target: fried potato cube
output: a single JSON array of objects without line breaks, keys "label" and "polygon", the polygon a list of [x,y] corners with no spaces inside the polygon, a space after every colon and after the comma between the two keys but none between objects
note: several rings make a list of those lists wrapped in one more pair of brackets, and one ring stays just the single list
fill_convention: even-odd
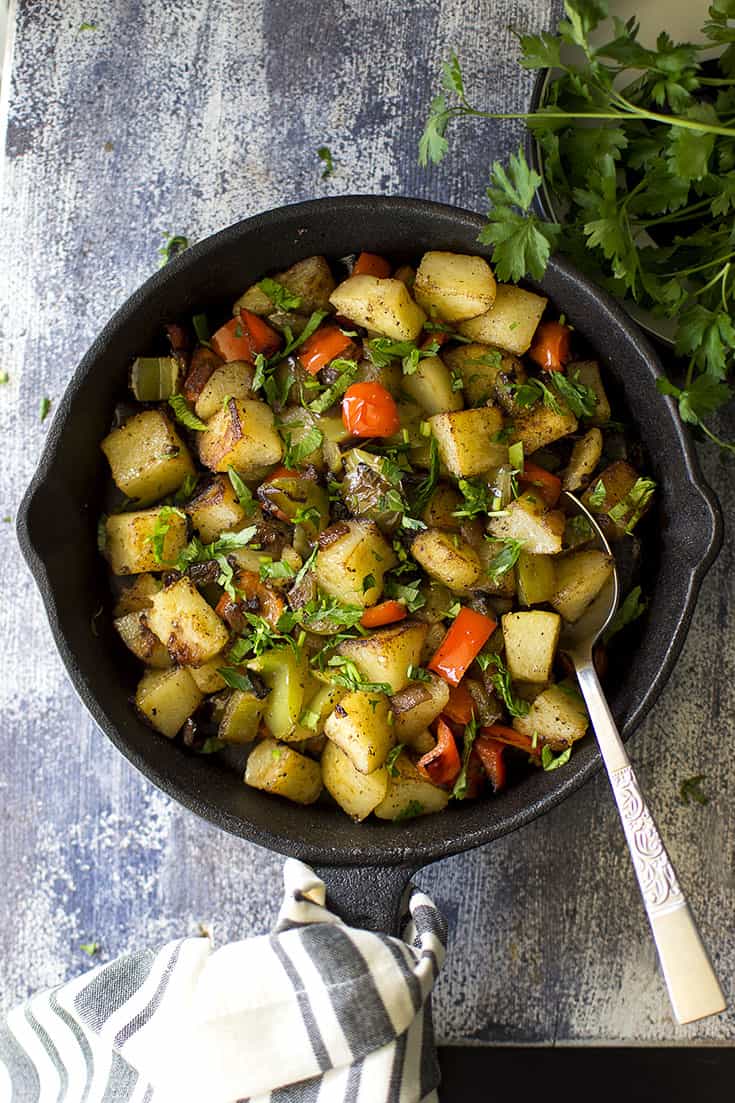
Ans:
[{"label": "fried potato cube", "polygon": [[188,671],[180,667],[165,671],[152,670],[144,674],[137,688],[135,701],[138,711],[151,726],[167,738],[173,739],[185,722],[196,710],[204,698]]},{"label": "fried potato cube", "polygon": [[452,475],[462,478],[480,474],[507,461],[507,444],[496,439],[503,426],[503,416],[501,411],[494,407],[482,407],[476,409],[462,410],[437,414],[428,419],[432,433],[436,441],[441,461]]},{"label": "fried potato cube", "polygon": [[147,613],[148,626],[167,648],[174,661],[183,666],[200,666],[223,650],[228,641],[228,633],[223,623],[192,582],[186,577],[170,585],[153,597],[151,610]]},{"label": "fried potato cube", "polygon": [[179,488],[187,475],[194,475],[194,466],[188,450],[169,420],[161,411],[156,409],[143,411],[128,419],[124,425],[111,431],[100,446],[108,460],[114,482],[127,497],[143,505],[157,501]]},{"label": "fried potato cube", "polygon": [[474,341],[504,349],[519,356],[527,352],[547,304],[548,299],[511,284],[498,284],[494,301],[489,310],[477,317],[461,322],[458,328],[462,335]]},{"label": "fried potato cube", "polygon": [[272,739],[263,739],[253,749],[248,757],[244,781],[249,786],[284,797],[296,803],[307,805],[317,800],[322,790],[322,780],[320,764],[289,747]]},{"label": "fried potato cube", "polygon": [[[187,542],[187,525],[185,516],[178,511],[167,507],[145,510],[113,515],[107,518],[104,527],[104,553],[113,572],[118,575],[140,574],[145,572],[160,571],[166,566],[174,563]],[[156,559],[154,537],[163,529],[167,530],[163,536],[161,558]]]},{"label": "fried potato cube", "polygon": [[421,332],[427,316],[411,297],[404,283],[395,279],[384,279],[368,275],[355,275],[340,283],[330,296],[330,302],[341,315],[377,334],[396,340],[416,341]]},{"label": "fried potato cube", "polygon": [[482,257],[439,251],[430,251],[424,254],[416,274],[413,290],[416,301],[431,316],[437,316],[444,321],[452,323],[475,317],[484,313],[492,307],[496,292],[496,281],[489,264]]},{"label": "fried potato cube", "polygon": [[283,444],[275,428],[273,411],[265,402],[233,398],[208,421],[207,430],[199,435],[199,452],[202,463],[214,471],[225,472],[231,466],[246,479],[258,479],[267,473],[268,469],[280,461],[283,453]]}]

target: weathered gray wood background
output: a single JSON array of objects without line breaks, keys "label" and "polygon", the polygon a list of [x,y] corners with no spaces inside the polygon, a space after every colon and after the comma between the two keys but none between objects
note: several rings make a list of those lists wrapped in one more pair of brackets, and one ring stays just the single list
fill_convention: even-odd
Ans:
[{"label": "weathered gray wood background", "polygon": [[[559,14],[556,0],[300,0],[117,0],[111,5],[92,0],[19,0],[11,21],[15,37],[6,95],[7,129],[0,231],[1,367],[11,378],[0,390],[0,637],[4,649],[0,669],[0,999],[5,1006],[86,966],[80,943],[98,940],[104,958],[211,924],[220,940],[266,929],[275,918],[280,888],[280,858],[211,829],[161,796],[121,758],[80,709],[56,656],[35,589],[20,560],[11,521],[49,426],[38,421],[41,396],[57,400],[81,353],[108,316],[155,267],[164,232],[185,233],[194,241],[246,215],[284,202],[340,192],[409,193],[482,209],[489,162],[515,146],[520,132],[510,126],[467,129],[440,171],[422,172],[416,167],[415,146],[440,59],[456,47],[477,100],[519,110],[527,103],[533,79],[516,67],[517,50],[509,28],[542,30]],[[434,1001],[439,1037],[450,1041],[568,1043],[584,1041],[660,1042],[727,1041],[733,1036],[732,1015],[682,1029],[673,1024],[615,813],[602,777],[555,812],[492,847],[444,861],[419,876],[451,921],[451,949]],[[732,545],[728,545],[706,583],[686,650],[667,691],[631,749],[731,999],[733,995],[733,738]],[[677,798],[681,779],[704,772],[710,804],[684,807]],[[731,475],[709,451],[706,466],[730,516],[734,501]],[[315,150],[324,143],[332,149],[337,172],[324,182]]]}]

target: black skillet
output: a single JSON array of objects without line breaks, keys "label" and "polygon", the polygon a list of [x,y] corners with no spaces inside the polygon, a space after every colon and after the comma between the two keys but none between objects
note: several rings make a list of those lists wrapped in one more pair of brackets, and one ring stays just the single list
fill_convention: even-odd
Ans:
[{"label": "black skillet", "polygon": [[[133,357],[155,346],[163,323],[207,309],[221,309],[257,278],[315,253],[337,258],[362,249],[413,259],[429,248],[487,254],[476,242],[483,220],[474,213],[413,199],[358,196],[320,200],[283,208],[244,220],[192,247],[148,280],[111,319],[81,362],[59,406],[39,467],[18,513],[18,540],[44,600],[55,641],[76,691],[100,728],[148,779],[192,811],[229,832],[315,865],[326,879],[331,899],[347,919],[374,929],[393,929],[401,894],[411,874],[429,862],[491,841],[543,814],[581,786],[599,768],[600,758],[592,737],[577,747],[568,765],[555,772],[534,771],[500,796],[451,807],[446,813],[397,824],[369,821],[358,826],[334,808],[318,805],[305,809],[250,789],[214,755],[197,757],[154,733],[137,718],[128,702],[136,675],[111,625],[108,585],[94,539],[107,473],[97,444],[108,430],[115,405],[125,394],[128,369]],[[546,294],[598,356],[647,453],[646,468],[659,483],[657,510],[645,559],[644,585],[651,598],[648,613],[638,629],[628,632],[624,665],[607,681],[611,707],[625,739],[629,737],[659,696],[681,650],[704,574],[720,549],[721,521],[716,501],[703,480],[692,444],[680,425],[672,400],[658,395],[654,383],[661,369],[655,352],[619,306],[565,263],[553,260],[541,285],[528,284]]]}]

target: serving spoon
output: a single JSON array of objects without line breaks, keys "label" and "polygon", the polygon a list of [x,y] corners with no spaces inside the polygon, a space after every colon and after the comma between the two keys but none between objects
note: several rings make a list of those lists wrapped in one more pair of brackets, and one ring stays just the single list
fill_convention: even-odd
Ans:
[{"label": "serving spoon", "polygon": [[593,648],[611,621],[618,606],[620,591],[618,574],[609,544],[593,516],[572,493],[564,492],[563,499],[569,510],[585,517],[596,536],[598,548],[611,557],[613,572],[601,592],[579,620],[563,627],[559,647],[573,663],[617,805],[675,1017],[680,1024],[692,1022],[725,1010],[726,1002],[690,909],[655,823],[647,805],[609,708],[593,663]]}]

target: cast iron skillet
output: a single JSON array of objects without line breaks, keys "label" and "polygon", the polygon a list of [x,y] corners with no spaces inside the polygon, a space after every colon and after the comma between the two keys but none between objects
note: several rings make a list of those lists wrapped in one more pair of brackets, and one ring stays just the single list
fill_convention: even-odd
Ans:
[{"label": "cast iron skillet", "polygon": [[[94,537],[107,473],[98,444],[109,428],[115,403],[124,395],[130,361],[157,341],[163,322],[231,301],[258,277],[316,253],[336,258],[361,249],[414,258],[428,248],[484,253],[476,240],[483,221],[471,212],[412,199],[360,196],[306,202],[249,218],[194,246],[149,279],[111,319],[81,362],[59,406],[39,467],[18,513],[18,540],[44,600],[55,642],[77,692],[99,727],[148,779],[192,811],[229,832],[315,865],[326,879],[331,899],[348,919],[374,929],[392,929],[403,888],[412,873],[429,862],[490,841],[517,828],[552,808],[588,780],[601,763],[592,737],[577,747],[569,764],[555,773],[536,771],[502,795],[396,825],[375,821],[357,825],[330,807],[301,808],[248,788],[214,756],[196,757],[155,734],[137,719],[128,700],[135,676],[110,621],[108,587]],[[670,674],[683,643],[703,576],[719,550],[722,526],[716,502],[702,478],[693,448],[681,427],[672,401],[657,394],[654,381],[661,371],[655,352],[618,305],[563,262],[554,260],[540,286],[598,354],[648,451],[648,468],[659,483],[657,538],[648,553],[650,608],[637,640],[609,691],[613,712],[626,739],[651,709]],[[97,636],[89,625],[102,604],[106,612],[95,620]]]}]

